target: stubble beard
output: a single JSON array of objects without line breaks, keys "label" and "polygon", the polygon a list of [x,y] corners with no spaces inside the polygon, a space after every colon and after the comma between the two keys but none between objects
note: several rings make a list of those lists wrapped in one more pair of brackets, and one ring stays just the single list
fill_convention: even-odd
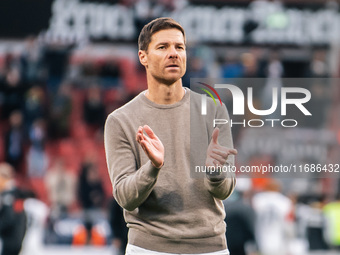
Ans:
[{"label": "stubble beard", "polygon": [[155,80],[159,81],[158,82],[167,86],[171,86],[172,85],[182,78],[184,75],[185,74],[177,76],[176,77],[170,78],[165,77],[165,75],[163,76],[154,76]]}]

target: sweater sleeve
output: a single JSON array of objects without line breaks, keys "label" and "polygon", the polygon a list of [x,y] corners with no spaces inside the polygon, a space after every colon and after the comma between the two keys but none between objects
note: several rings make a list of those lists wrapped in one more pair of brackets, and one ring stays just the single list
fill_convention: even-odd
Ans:
[{"label": "sweater sleeve", "polygon": [[[235,175],[232,171],[228,171],[223,173],[219,176],[210,176],[208,172],[204,181],[205,185],[210,193],[216,198],[223,200],[230,196],[232,193],[236,184],[236,179]],[[218,111],[216,112],[215,119],[226,119],[228,120],[227,124],[224,124],[216,126],[220,129],[220,131],[218,140],[219,144],[228,148],[234,148],[233,143],[231,131],[229,115],[227,109],[223,103],[223,107],[217,107]],[[234,155],[229,155],[225,165],[229,169],[234,166]]]},{"label": "sweater sleeve", "polygon": [[120,206],[129,211],[133,210],[140,206],[148,197],[153,189],[160,169],[154,167],[150,161],[147,162],[138,169],[137,166],[136,156],[132,150],[131,139],[136,139],[131,137],[130,140],[124,131],[119,122],[113,115],[110,115],[105,123],[104,138],[105,151],[109,174],[113,188],[113,195]]}]

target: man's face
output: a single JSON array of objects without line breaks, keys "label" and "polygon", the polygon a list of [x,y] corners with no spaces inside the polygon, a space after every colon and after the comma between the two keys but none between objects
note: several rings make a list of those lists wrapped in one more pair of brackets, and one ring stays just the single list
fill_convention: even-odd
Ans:
[{"label": "man's face", "polygon": [[185,46],[184,37],[181,31],[177,29],[168,29],[159,31],[152,35],[151,41],[148,47],[148,51],[139,51],[139,55],[140,61],[146,68],[147,73],[153,77],[158,81],[164,84],[170,85],[177,81],[185,74],[186,68],[186,50]]}]

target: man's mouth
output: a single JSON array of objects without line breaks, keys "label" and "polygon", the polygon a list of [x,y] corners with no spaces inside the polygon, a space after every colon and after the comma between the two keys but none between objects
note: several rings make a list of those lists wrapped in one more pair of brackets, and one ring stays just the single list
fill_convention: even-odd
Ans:
[{"label": "man's mouth", "polygon": [[180,67],[178,65],[174,64],[170,65],[168,65],[165,67],[171,68]]}]

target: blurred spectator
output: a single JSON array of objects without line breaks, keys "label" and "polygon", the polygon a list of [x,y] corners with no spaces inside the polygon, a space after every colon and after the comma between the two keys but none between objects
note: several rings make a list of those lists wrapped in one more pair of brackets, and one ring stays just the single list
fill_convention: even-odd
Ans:
[{"label": "blurred spectator", "polygon": [[14,170],[10,164],[4,163],[0,163],[0,238],[2,241],[2,248],[1,255],[18,255],[20,252],[22,246],[22,242],[25,234],[26,228],[26,215],[24,211],[23,200],[22,192],[17,188],[15,183],[14,176]]},{"label": "blurred spectator", "polygon": [[90,209],[96,210],[102,208],[104,204],[105,200],[105,194],[100,176],[98,172],[98,168],[94,162],[86,162],[83,163],[81,172],[79,180],[79,187],[78,191],[79,199],[81,204],[85,210],[92,210]]},{"label": "blurred spectator", "polygon": [[28,173],[30,177],[42,177],[45,173],[48,166],[48,156],[45,151],[46,131],[45,122],[41,119],[37,119],[33,124],[29,132],[29,139],[31,143],[28,153],[27,157],[28,165]]},{"label": "blurred spectator", "polygon": [[87,93],[87,95],[83,105],[83,110],[84,116],[83,116],[86,123],[87,124],[94,130],[102,129],[104,126],[105,121],[106,117],[105,105],[103,103],[103,99],[102,99],[100,87],[96,86],[90,87]]},{"label": "blurred spectator", "polygon": [[280,184],[275,180],[271,180],[267,183],[265,191],[259,193],[254,196],[252,202],[254,208],[257,216],[255,231],[259,250],[262,255],[285,255],[289,254],[288,248],[292,237],[293,217],[293,204],[289,198],[280,193]]},{"label": "blurred spectator", "polygon": [[[246,96],[248,93],[247,89],[249,85],[248,81],[251,77],[252,78],[252,82],[251,82],[253,90],[252,98],[253,102],[252,103],[255,109],[261,109],[261,93],[264,85],[263,82],[262,83],[260,79],[255,79],[253,78],[259,77],[259,65],[257,57],[258,54],[255,49],[254,52],[247,52],[242,54],[241,57],[242,64],[244,69],[243,72],[243,77],[248,79],[244,79],[246,85],[240,84],[239,87],[243,92]],[[258,117],[258,116],[249,111],[248,107],[247,106],[245,116],[247,120],[254,119]],[[239,127],[234,128],[239,130]]]},{"label": "blurred spectator", "polygon": [[107,90],[105,93],[104,100],[107,114],[108,113],[109,113],[120,107],[125,104],[128,100],[132,99],[137,95],[135,94],[130,94],[126,93],[123,89],[110,89],[112,90]]},{"label": "blurred spectator", "polygon": [[99,75],[100,71],[100,66],[96,63],[94,61],[88,60],[85,59],[83,63],[80,66],[80,73],[81,77],[88,77],[86,78],[96,77]]},{"label": "blurred spectator", "polygon": [[120,79],[122,75],[120,71],[119,61],[116,59],[112,59],[112,60],[105,62],[101,68],[99,75],[102,79],[102,82],[104,86],[109,87],[113,85],[111,84],[121,84],[121,83]]},{"label": "blurred spectator", "polygon": [[[192,63],[195,65],[200,64],[198,65],[203,67],[201,68],[197,68],[197,67],[194,69],[204,69],[206,73],[205,77],[209,78],[210,77],[214,78],[219,77],[220,77],[221,73],[221,68],[217,58],[217,52],[213,49],[210,47],[206,45],[190,43],[190,45],[187,45],[187,54],[189,57],[196,58],[200,59],[201,63]],[[187,68],[190,68],[190,65],[187,65]]]},{"label": "blurred spectator", "polygon": [[322,198],[315,198],[311,199],[309,198],[310,201],[305,201],[305,203],[301,203],[301,201],[297,204],[296,208],[296,212],[297,228],[299,237],[303,237],[307,240],[309,249],[311,251],[323,250],[327,250],[328,246],[325,241],[324,237],[325,223],[325,218],[322,209],[324,205],[324,202]]},{"label": "blurred spectator", "polygon": [[63,83],[60,88],[58,92],[53,99],[50,115],[48,131],[49,137],[57,139],[62,138],[69,136],[70,124],[70,117],[72,109],[71,84],[67,83]]},{"label": "blurred spectator", "polygon": [[190,78],[208,78],[208,73],[203,61],[201,58],[195,56],[189,60],[189,65],[188,63],[187,71],[184,77],[183,78],[183,85],[187,87],[191,86],[190,85]]},{"label": "blurred spectator", "polygon": [[327,240],[331,247],[335,248],[340,251],[340,195],[337,195],[337,197],[335,201],[331,202],[324,207],[323,210],[325,214],[327,226],[325,235]]},{"label": "blurred spectator", "polygon": [[25,199],[24,204],[24,209],[27,215],[27,221],[28,221],[26,234],[23,242],[22,249],[22,254],[45,255],[43,244],[45,229],[45,223],[48,217],[49,209],[47,205],[41,201],[37,199],[32,192],[29,197]]},{"label": "blurred spectator", "polygon": [[[266,68],[266,76],[267,78],[265,86],[263,87],[261,100],[262,104],[261,109],[266,110],[270,109],[273,103],[273,89],[277,87],[277,97],[280,98],[281,96],[280,91],[281,93],[282,82],[281,78],[282,78],[284,74],[284,69],[280,57],[279,52],[273,51],[270,54],[269,61]],[[272,119],[281,119],[281,114],[280,116],[281,107],[279,103],[276,110],[273,114],[266,116]]]},{"label": "blurred spectator", "polygon": [[33,122],[38,119],[45,118],[46,116],[46,107],[45,96],[44,92],[42,88],[38,86],[33,86],[28,92],[25,100],[24,107],[25,126],[26,126],[28,130],[30,129]]},{"label": "blurred spectator", "polygon": [[17,54],[12,53],[9,49],[8,52],[5,53],[4,60],[4,71],[6,72],[11,69],[16,69],[20,70],[20,61]]},{"label": "blurred spectator", "polygon": [[270,79],[275,79],[282,78],[284,75],[284,68],[281,61],[280,57],[279,52],[275,51],[273,51],[270,53],[269,60],[266,70],[266,77]]},{"label": "blurred spectator", "polygon": [[46,46],[43,50],[43,64],[47,69],[47,75],[48,79],[47,86],[50,96],[58,92],[60,84],[61,84],[63,79],[66,72],[67,67],[69,59],[69,55],[71,47],[64,45],[60,42],[54,42]]},{"label": "blurred spectator", "polygon": [[226,57],[225,62],[222,66],[222,70],[221,72],[222,78],[242,78],[243,76],[243,72],[244,72],[242,64],[237,58],[237,56],[233,53],[228,53],[228,54]]},{"label": "blurred spectator", "polygon": [[114,198],[112,198],[109,204],[109,217],[108,215],[109,222],[113,236],[113,238],[112,242],[115,249],[119,251],[118,255],[122,255],[125,254],[125,251],[127,243],[128,229],[125,222],[123,214],[123,210],[119,205]]},{"label": "blurred spectator", "polygon": [[105,194],[102,182],[100,178],[96,164],[93,162],[88,161],[83,163],[81,172],[79,180],[78,191],[78,195],[80,203],[84,209],[85,223],[85,227],[87,231],[87,243],[90,243],[91,237],[92,229],[95,224],[98,217],[101,213],[105,200]]},{"label": "blurred spectator", "polygon": [[25,47],[21,55],[20,61],[21,59],[22,73],[23,79],[29,83],[33,83],[35,82],[42,81],[44,73],[44,69],[42,65],[42,47],[38,44],[37,39],[32,36],[26,39],[25,43]]},{"label": "blurred spectator", "polygon": [[9,122],[10,126],[8,131],[5,136],[5,160],[13,166],[17,172],[22,172],[23,168],[24,150],[25,138],[25,134],[23,124],[23,117],[21,111],[15,111],[10,114]]},{"label": "blurred spectator", "polygon": [[66,168],[62,159],[57,159],[51,170],[49,169],[45,179],[45,185],[47,189],[49,198],[52,205],[52,217],[57,218],[67,215],[69,208],[75,200],[76,188],[76,178],[74,174],[70,170]]},{"label": "blurred spectator", "polygon": [[242,64],[244,68],[244,72],[243,77],[246,78],[254,78],[259,76],[259,74],[258,61],[255,54],[251,53],[243,53],[241,57]]},{"label": "blurred spectator", "polygon": [[[224,201],[225,208],[226,212],[226,216],[225,220],[227,225],[227,230],[226,232],[228,247],[230,254],[237,255],[256,254],[255,237],[255,223],[256,217],[254,209],[251,207],[250,202],[248,198],[251,187],[251,180],[244,178],[240,178],[237,183],[236,190],[229,199]],[[247,249],[250,253],[246,252],[246,247]]]},{"label": "blurred spectator", "polygon": [[323,50],[316,50],[313,54],[312,60],[310,64],[310,66],[309,77],[316,78],[324,78],[329,76],[329,67],[327,66],[326,59],[326,52]]},{"label": "blurred spectator", "polygon": [[82,168],[79,180],[79,190],[78,188],[79,199],[81,204],[85,210],[92,210],[90,209],[96,210],[102,208],[104,204],[105,200],[105,194],[102,182],[100,178],[96,164],[92,162],[87,162],[82,165]]},{"label": "blurred spectator", "polygon": [[[330,87],[327,81],[323,81],[320,79],[314,79],[313,82],[308,89],[310,90],[312,97],[310,101],[305,104],[307,108],[312,114],[313,112],[313,117],[305,117],[302,121],[305,126],[310,128],[319,129],[326,125],[327,121],[327,108],[330,103]],[[294,115],[292,118],[296,118]]]},{"label": "blurred spectator", "polygon": [[23,106],[24,99],[24,95],[28,87],[24,85],[21,80],[20,71],[18,67],[12,67],[5,72],[5,79],[1,82],[0,87],[0,92],[2,96],[3,100],[2,105],[2,119],[8,119],[12,112],[16,110],[21,110]]}]

